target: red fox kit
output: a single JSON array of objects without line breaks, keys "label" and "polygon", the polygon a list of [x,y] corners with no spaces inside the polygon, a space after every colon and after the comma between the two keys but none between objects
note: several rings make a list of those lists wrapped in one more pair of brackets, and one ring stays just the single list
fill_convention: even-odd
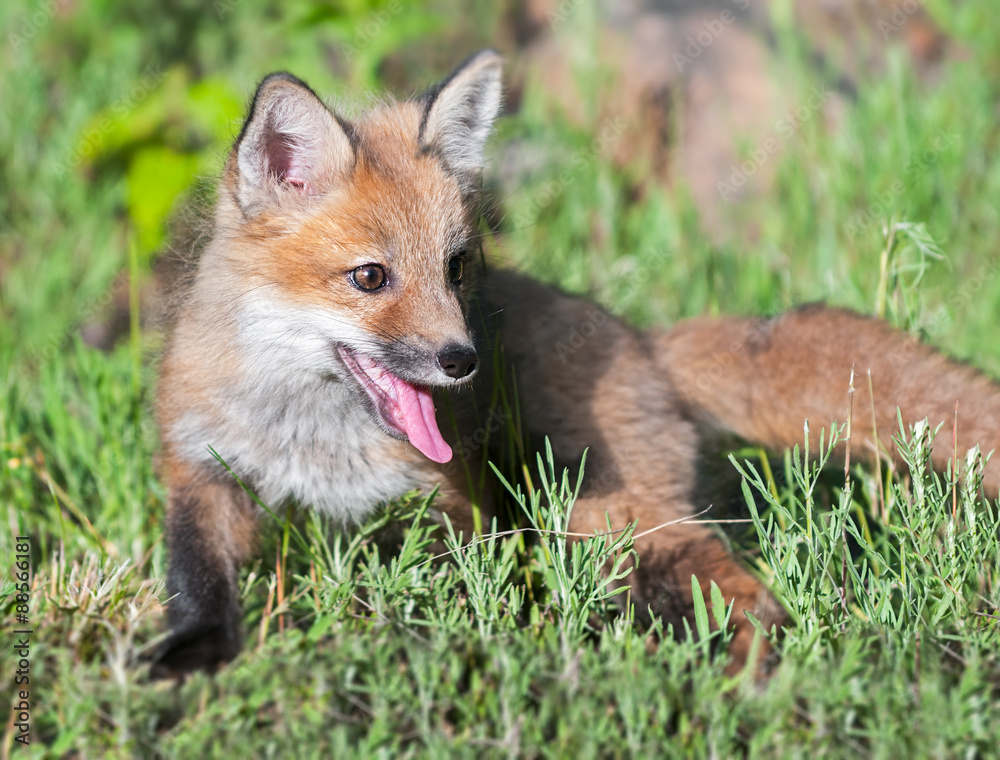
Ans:
[{"label": "red fox kit", "polygon": [[[294,501],[347,522],[361,520],[378,505],[413,489],[441,486],[435,505],[468,535],[473,528],[466,485],[451,462],[462,436],[488,417],[497,356],[518,384],[519,416],[533,445],[549,437],[557,463],[574,469],[589,449],[585,479],[570,530],[587,533],[638,521],[639,531],[691,514],[699,442],[708,431],[728,431],[768,447],[787,447],[799,441],[805,418],[818,426],[845,419],[849,372],[871,370],[875,405],[861,382],[854,408],[872,410],[884,444],[900,408],[904,422],[951,420],[958,397],[979,399],[977,417],[960,419],[958,446],[993,449],[1000,434],[1000,390],[994,383],[879,322],[841,310],[810,306],[772,319],[704,319],[682,324],[668,333],[639,333],[587,302],[481,261],[479,177],[485,144],[500,106],[501,58],[484,50],[421,98],[381,106],[350,123],[329,110],[305,84],[284,73],[263,80],[223,171],[213,233],[178,313],[162,366],[158,408],[169,492],[169,637],[159,661],[173,672],[215,666],[234,657],[241,644],[236,572],[253,548],[258,513],[254,503],[211,453],[211,446],[241,480],[272,508]],[[733,661],[745,660],[754,631],[743,610],[767,622],[780,621],[780,606],[705,524],[686,522],[644,536],[635,546],[642,560],[630,579],[635,605],[676,622],[690,613],[692,573],[707,586],[713,579],[735,603]],[[855,415],[853,441],[872,439],[871,415]],[[985,474],[989,491],[1000,486],[1000,459],[992,459]],[[458,451],[476,471],[490,448]],[[572,352],[556,350],[588,323]],[[952,446],[939,445],[933,462],[942,467]]]}]

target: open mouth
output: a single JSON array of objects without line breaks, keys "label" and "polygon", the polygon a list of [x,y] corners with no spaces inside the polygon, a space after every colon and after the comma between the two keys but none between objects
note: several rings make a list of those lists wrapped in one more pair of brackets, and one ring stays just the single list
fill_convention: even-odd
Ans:
[{"label": "open mouth", "polygon": [[414,385],[398,377],[377,361],[342,345],[337,345],[338,351],[343,361],[370,398],[383,424],[390,432],[408,440],[416,448],[431,460],[440,463],[445,463],[451,460],[453,452],[441,435],[436,420],[433,400],[429,388]]}]

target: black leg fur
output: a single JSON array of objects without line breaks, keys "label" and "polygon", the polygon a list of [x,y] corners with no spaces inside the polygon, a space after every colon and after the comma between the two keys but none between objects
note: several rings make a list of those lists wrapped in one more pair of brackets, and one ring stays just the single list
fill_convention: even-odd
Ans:
[{"label": "black leg fur", "polygon": [[195,670],[213,671],[235,657],[242,647],[241,612],[237,592],[237,565],[244,553],[245,525],[234,524],[232,518],[247,515],[230,493],[219,494],[220,486],[209,486],[201,489],[184,489],[172,496],[167,523],[170,560],[167,586],[169,597],[167,610],[170,635],[156,653],[152,676],[157,677],[179,677]]}]

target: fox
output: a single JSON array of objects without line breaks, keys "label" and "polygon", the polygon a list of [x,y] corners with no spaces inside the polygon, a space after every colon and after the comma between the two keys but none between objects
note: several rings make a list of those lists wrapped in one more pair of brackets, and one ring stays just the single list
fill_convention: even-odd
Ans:
[{"label": "fox", "polygon": [[[502,55],[487,49],[469,58],[442,82],[416,97],[381,102],[350,121],[327,106],[306,84],[285,72],[261,80],[221,173],[212,220],[213,230],[181,300],[162,356],[156,402],[167,503],[167,636],[155,659],[162,673],[217,669],[237,656],[242,644],[238,570],[254,553],[263,511],[248,491],[273,509],[296,503],[351,526],[408,491],[436,492],[433,508],[467,536],[496,516],[497,499],[477,496],[484,518],[476,525],[466,471],[489,472],[482,464],[497,454],[492,443],[464,445],[495,412],[496,385],[509,382],[527,444],[538,452],[548,445],[557,464],[575,471],[587,460],[568,531],[585,535],[636,526],[636,562],[626,580],[632,604],[678,627],[693,616],[693,575],[706,593],[715,582],[734,610],[728,657],[737,668],[767,647],[755,643],[756,622],[776,631],[788,618],[776,596],[735,558],[714,527],[694,519],[701,447],[723,433],[775,451],[800,443],[804,422],[827,426],[847,417],[850,373],[870,372],[871,383],[857,383],[851,436],[856,450],[891,451],[895,422],[951,421],[962,398],[956,445],[994,450],[1000,436],[1000,385],[880,320],[816,303],[770,317],[698,317],[666,329],[638,331],[584,296],[567,293],[494,261],[484,249],[484,151],[502,107]],[[932,464],[944,469],[953,445],[950,426],[933,443]],[[984,490],[995,495],[1000,487],[1000,459],[985,465]]]}]

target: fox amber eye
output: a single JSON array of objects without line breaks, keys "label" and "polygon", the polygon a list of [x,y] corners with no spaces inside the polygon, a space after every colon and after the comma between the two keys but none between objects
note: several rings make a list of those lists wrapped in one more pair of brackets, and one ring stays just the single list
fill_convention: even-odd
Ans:
[{"label": "fox amber eye", "polygon": [[448,275],[449,279],[453,284],[457,284],[462,280],[464,266],[461,255],[456,256],[449,260],[448,265]]},{"label": "fox amber eye", "polygon": [[381,266],[374,264],[367,264],[357,268],[350,273],[350,281],[359,289],[365,291],[374,291],[382,287],[386,281],[386,275],[384,270]]}]

